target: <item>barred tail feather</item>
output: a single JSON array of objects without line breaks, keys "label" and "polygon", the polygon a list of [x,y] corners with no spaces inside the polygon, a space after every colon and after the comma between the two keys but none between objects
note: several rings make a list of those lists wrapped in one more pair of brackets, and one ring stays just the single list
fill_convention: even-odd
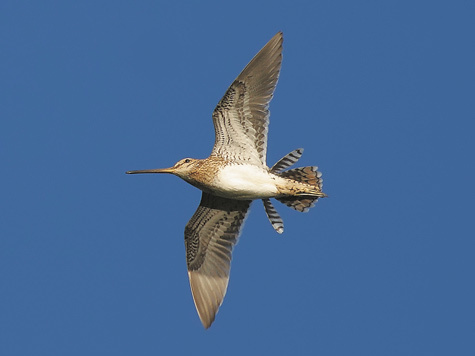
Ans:
[{"label": "barred tail feather", "polygon": [[309,184],[309,185],[318,187],[321,192],[323,185],[322,173],[318,171],[318,166],[308,166],[306,167],[296,168],[282,172],[280,175],[282,177],[294,180],[298,182]]},{"label": "barred tail feather", "polygon": [[282,234],[284,230],[284,226],[282,218],[280,216],[274,207],[271,201],[267,198],[268,199],[262,199],[265,209],[266,213],[271,224],[277,233]]},{"label": "barred tail feather", "polygon": [[[318,193],[321,194],[323,184],[322,173],[318,171],[316,166],[308,166],[306,167],[296,168],[280,173],[280,176],[313,186]],[[299,196],[288,196],[276,199],[282,203],[300,212],[306,212],[315,205],[319,197],[314,196],[311,194],[306,195],[304,194]]]},{"label": "barred tail feather", "polygon": [[303,148],[299,148],[289,153],[282,158],[277,162],[274,165],[271,169],[272,174],[273,173],[280,173],[285,169],[291,166],[297,162],[299,160],[303,153]]},{"label": "barred tail feather", "polygon": [[318,197],[310,197],[306,196],[304,197],[292,197],[276,198],[277,200],[291,208],[300,212],[308,212],[310,208],[312,208],[315,204],[318,199]]}]

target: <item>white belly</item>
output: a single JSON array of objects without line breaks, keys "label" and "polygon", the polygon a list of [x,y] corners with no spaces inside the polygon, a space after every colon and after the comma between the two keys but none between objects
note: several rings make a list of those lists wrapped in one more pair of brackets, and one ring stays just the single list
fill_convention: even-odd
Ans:
[{"label": "white belly", "polygon": [[213,185],[213,192],[217,195],[229,198],[244,200],[250,200],[267,198],[276,196],[278,192],[276,185],[277,180],[283,179],[270,173],[266,170],[260,167],[252,165],[228,165],[219,171]]}]

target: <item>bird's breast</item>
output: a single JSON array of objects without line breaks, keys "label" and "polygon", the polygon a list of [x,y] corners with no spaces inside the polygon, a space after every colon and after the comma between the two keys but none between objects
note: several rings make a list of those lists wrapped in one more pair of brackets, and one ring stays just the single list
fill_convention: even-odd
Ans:
[{"label": "bird's breast", "polygon": [[277,181],[283,179],[271,173],[266,169],[255,165],[231,164],[224,167],[218,171],[216,177],[213,182],[211,187],[214,194],[228,198],[243,200],[250,200],[267,198],[276,196],[278,192],[276,185]]}]

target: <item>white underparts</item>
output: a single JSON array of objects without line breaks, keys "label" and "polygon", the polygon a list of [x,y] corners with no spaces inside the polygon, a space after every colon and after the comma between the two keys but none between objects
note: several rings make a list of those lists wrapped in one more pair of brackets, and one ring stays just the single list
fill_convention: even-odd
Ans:
[{"label": "white underparts", "polygon": [[243,200],[250,200],[274,197],[279,193],[275,183],[284,179],[273,174],[261,167],[253,165],[245,165],[235,164],[233,165],[228,165],[219,171],[213,183],[213,190],[215,194],[229,198]]}]

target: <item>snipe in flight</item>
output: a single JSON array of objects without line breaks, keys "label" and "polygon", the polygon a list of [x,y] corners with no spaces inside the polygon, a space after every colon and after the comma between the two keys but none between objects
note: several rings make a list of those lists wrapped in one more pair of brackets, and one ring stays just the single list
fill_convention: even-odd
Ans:
[{"label": "snipe in flight", "polygon": [[321,174],[314,166],[285,170],[296,162],[301,157],[303,149],[294,150],[277,162],[271,169],[266,166],[267,134],[270,114],[268,107],[277,83],[281,65],[283,36],[280,31],[271,39],[251,61],[234,81],[216,107],[212,115],[215,131],[215,143],[210,156],[205,159],[186,158],[179,161],[171,168],[131,171],[125,172],[129,174],[144,173],[172,173],[203,191],[199,207],[185,228],[186,258],[191,289],[196,309],[204,327],[208,328],[212,323],[225,295],[229,279],[232,248],[235,245],[252,200],[259,199],[263,201],[266,213],[274,229],[279,233],[283,233],[283,221],[271,203],[270,198],[274,198],[297,211],[306,212],[319,198],[327,196],[322,192],[322,181]]}]

